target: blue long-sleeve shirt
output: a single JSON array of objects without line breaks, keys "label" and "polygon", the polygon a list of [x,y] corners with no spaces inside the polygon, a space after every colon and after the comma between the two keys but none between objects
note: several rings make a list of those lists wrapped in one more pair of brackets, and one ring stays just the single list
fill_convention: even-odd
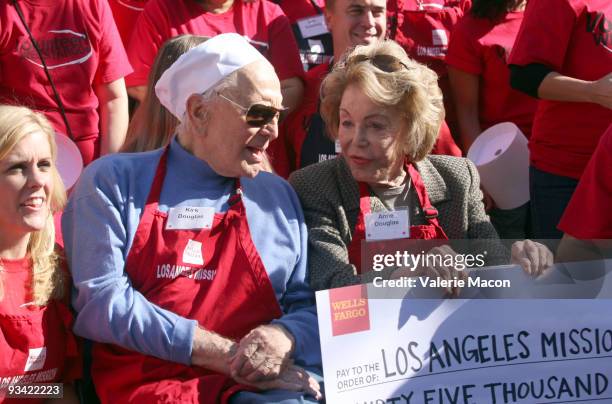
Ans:
[{"label": "blue long-sleeve shirt", "polygon": [[[85,170],[71,196],[62,218],[62,227],[66,253],[76,290],[73,296],[73,304],[78,313],[74,329],[77,334],[96,341],[116,344],[154,357],[189,365],[196,322],[166,310],[148,301],[138,290],[134,289],[124,269],[126,261],[163,149],[146,153],[109,155],[94,162]],[[292,188],[279,177],[262,171],[253,179],[241,178],[244,205],[252,239],[260,255],[284,314],[277,322],[286,327],[295,339],[294,360],[303,367],[319,367],[321,362],[314,295],[305,281],[306,271],[307,232],[300,204]],[[234,179],[218,175],[206,163],[187,152],[175,139],[171,144],[166,173],[158,208],[165,213],[170,207],[187,206],[214,207],[219,213],[229,209],[227,202],[233,191]]]}]

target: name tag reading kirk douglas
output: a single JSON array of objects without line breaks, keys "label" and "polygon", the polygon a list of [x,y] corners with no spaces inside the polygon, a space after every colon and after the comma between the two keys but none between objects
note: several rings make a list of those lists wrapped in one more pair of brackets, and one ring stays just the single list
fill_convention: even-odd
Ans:
[{"label": "name tag reading kirk douglas", "polygon": [[166,230],[184,230],[211,229],[215,211],[213,207],[177,207],[175,208],[170,208],[168,212],[168,217],[166,225]]},{"label": "name tag reading kirk douglas", "polygon": [[365,215],[365,220],[366,240],[369,241],[409,238],[409,219],[407,210],[397,210],[395,211],[373,212]]}]

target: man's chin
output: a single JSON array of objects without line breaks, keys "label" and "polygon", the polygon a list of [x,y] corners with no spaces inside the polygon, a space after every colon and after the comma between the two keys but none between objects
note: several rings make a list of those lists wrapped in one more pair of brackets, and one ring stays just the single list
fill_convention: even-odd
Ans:
[{"label": "man's chin", "polygon": [[253,178],[256,177],[259,172],[263,170],[263,168],[261,164],[251,164],[244,162],[243,161],[241,177]]},{"label": "man's chin", "polygon": [[368,45],[376,41],[377,39],[377,37],[373,36],[369,36],[371,37],[360,37],[355,45]]}]

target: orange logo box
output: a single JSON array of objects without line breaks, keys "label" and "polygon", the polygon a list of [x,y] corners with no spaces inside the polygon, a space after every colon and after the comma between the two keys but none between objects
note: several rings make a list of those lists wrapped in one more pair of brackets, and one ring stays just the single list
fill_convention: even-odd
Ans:
[{"label": "orange logo box", "polygon": [[332,335],[337,336],[362,331],[370,330],[369,312],[366,285],[356,285],[348,287],[336,289],[331,289],[329,292],[332,326]]}]

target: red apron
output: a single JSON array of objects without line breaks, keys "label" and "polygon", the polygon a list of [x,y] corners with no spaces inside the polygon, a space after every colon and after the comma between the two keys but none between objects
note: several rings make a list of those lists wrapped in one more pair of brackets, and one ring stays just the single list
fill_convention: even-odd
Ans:
[{"label": "red apron", "polygon": [[[215,214],[211,229],[193,230],[165,230],[167,214],[157,210],[166,170],[168,148],[160,159],[150,192],[126,262],[125,270],[134,288],[144,295],[151,303],[187,318],[197,320],[202,327],[226,337],[238,340],[254,328],[281,316],[281,310],[263,264],[251,238],[241,196],[240,182],[236,179],[236,193],[229,199],[230,209],[224,214]],[[230,395],[250,388],[238,385],[229,377],[195,366],[188,366],[163,360],[108,344],[95,344],[93,352],[92,374],[98,395],[103,403],[118,403],[138,401],[144,403],[203,403],[226,402]],[[204,265],[193,265],[182,261],[182,253],[190,240],[200,242]]]},{"label": "red apron", "polygon": [[[412,164],[406,164],[405,168],[417,193],[418,198],[428,222],[428,225],[414,225],[410,226],[410,239],[420,239],[427,240],[440,239],[447,240],[448,238],[443,230],[440,226],[437,218],[438,212],[431,204],[424,184],[419,173]],[[361,241],[366,239],[365,215],[371,213],[370,196],[370,192],[366,183],[359,182],[360,200],[360,210],[355,228],[352,236],[352,240],[348,248],[349,262],[356,266],[358,275],[362,273],[361,264],[362,253],[361,249],[362,245]]]},{"label": "red apron", "polygon": [[[5,288],[5,297],[0,303],[0,403],[39,403],[46,400],[38,398],[26,399],[21,398],[5,399],[8,384],[19,384],[69,382],[80,376],[78,349],[75,337],[70,331],[72,327],[72,316],[67,306],[61,302],[53,301],[42,307],[38,306],[20,307],[7,296]],[[7,280],[28,282],[31,269],[20,274],[16,272],[8,274],[12,279],[3,278],[4,287],[19,288]]]}]

